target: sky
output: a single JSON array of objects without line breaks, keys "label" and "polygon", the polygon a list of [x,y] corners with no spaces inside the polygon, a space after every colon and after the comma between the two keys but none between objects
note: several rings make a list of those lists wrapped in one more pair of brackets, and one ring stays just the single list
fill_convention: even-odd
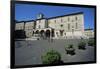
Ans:
[{"label": "sky", "polygon": [[58,16],[65,15],[73,13],[82,12],[84,13],[84,25],[85,29],[89,28],[93,28],[94,30],[94,21],[95,23],[94,19],[95,21],[94,16],[95,15],[94,12],[95,12],[94,8],[90,8],[76,7],[62,6],[58,6],[44,5],[38,5],[34,4],[36,5],[30,4],[15,4],[15,20],[22,21],[35,20],[36,19],[38,14],[40,13],[44,14],[44,17],[47,18]]}]

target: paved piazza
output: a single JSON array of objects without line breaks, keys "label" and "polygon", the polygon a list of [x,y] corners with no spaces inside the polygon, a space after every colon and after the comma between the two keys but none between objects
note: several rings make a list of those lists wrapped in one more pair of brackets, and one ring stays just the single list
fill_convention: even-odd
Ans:
[{"label": "paved piazza", "polygon": [[[94,47],[88,46],[86,46],[86,50],[79,50],[77,46],[78,42],[80,42],[80,40],[74,40],[60,39],[58,40],[56,39],[52,41],[53,42],[46,40],[35,40],[19,41],[15,41],[15,65],[33,65],[42,64],[41,55],[45,54],[46,52],[52,49],[57,51],[61,54],[62,60],[63,61],[66,63],[73,62],[79,62],[90,61],[94,61]],[[66,46],[69,44],[74,44],[74,46],[76,54],[74,55],[70,55],[66,54],[65,47]]]}]

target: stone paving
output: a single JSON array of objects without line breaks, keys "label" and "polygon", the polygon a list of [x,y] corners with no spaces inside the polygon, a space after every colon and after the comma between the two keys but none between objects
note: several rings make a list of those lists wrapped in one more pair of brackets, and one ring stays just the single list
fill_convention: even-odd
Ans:
[{"label": "stone paving", "polygon": [[[73,62],[81,62],[90,61],[94,61],[94,47],[90,46],[86,46],[86,50],[79,50],[77,46],[77,44],[81,41],[79,40],[74,40],[60,39],[56,40],[56,39],[51,42],[47,40],[35,40],[19,41],[15,41],[15,65],[33,65],[42,64],[41,55],[45,54],[47,51],[52,49],[57,51],[61,54],[62,60],[63,61],[66,63]],[[65,47],[66,46],[69,44],[74,44],[74,46],[76,54],[71,56],[71,55],[66,54]]]}]

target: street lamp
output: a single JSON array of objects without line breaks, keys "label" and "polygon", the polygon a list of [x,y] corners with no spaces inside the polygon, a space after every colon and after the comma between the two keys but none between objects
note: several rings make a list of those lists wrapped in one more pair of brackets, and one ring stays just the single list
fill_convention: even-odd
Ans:
[{"label": "street lamp", "polygon": [[72,25],[72,38],[74,38],[74,27]]}]

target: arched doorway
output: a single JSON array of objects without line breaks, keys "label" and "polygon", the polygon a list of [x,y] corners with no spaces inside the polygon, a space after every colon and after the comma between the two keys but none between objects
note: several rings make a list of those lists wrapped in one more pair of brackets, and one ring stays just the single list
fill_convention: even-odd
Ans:
[{"label": "arched doorway", "polygon": [[50,37],[50,30],[46,30],[46,34],[45,32],[46,37]]},{"label": "arched doorway", "polygon": [[52,29],[51,32],[51,36],[54,37],[54,29]]},{"label": "arched doorway", "polygon": [[64,36],[63,35],[64,30],[60,30],[60,36]]},{"label": "arched doorway", "polygon": [[45,35],[45,34],[44,30],[41,30],[40,33],[41,37],[44,37]]},{"label": "arched doorway", "polygon": [[38,29],[35,33],[35,34],[39,34],[39,30]]},{"label": "arched doorway", "polygon": [[33,32],[33,37],[34,35],[34,30]]}]

